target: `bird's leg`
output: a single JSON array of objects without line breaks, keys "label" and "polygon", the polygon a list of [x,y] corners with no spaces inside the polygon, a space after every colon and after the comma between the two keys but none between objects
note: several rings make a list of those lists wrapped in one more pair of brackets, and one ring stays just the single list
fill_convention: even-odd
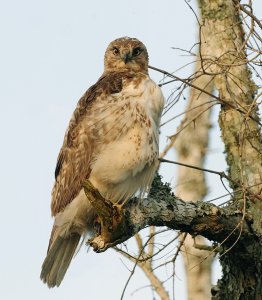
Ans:
[{"label": "bird's leg", "polygon": [[89,180],[86,180],[84,184],[84,190],[87,197],[100,219],[100,221],[104,223],[104,225],[108,227],[108,228],[112,227],[113,206],[111,202],[108,200],[102,197],[102,196],[99,192],[92,184]]},{"label": "bird's leg", "polygon": [[126,226],[124,218],[124,213],[121,205],[115,204],[108,200],[103,198],[97,189],[87,180],[84,184],[84,190],[87,197],[91,204],[95,210],[99,218],[100,225],[100,229],[96,237],[88,241],[90,245],[94,248],[94,251],[98,252],[102,252],[113,245],[115,245],[119,242],[119,238],[123,236],[127,226]]}]

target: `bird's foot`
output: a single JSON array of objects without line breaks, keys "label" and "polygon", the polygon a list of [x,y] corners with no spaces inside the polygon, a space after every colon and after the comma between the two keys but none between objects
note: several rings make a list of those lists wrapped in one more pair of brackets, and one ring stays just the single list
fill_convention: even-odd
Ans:
[{"label": "bird's foot", "polygon": [[84,189],[87,197],[91,204],[95,210],[98,216],[97,225],[96,236],[90,240],[88,242],[93,249],[97,252],[102,252],[111,247],[119,243],[125,235],[124,233],[127,229],[124,216],[123,204],[114,204],[110,201],[103,198],[97,189],[87,180],[84,184]]}]

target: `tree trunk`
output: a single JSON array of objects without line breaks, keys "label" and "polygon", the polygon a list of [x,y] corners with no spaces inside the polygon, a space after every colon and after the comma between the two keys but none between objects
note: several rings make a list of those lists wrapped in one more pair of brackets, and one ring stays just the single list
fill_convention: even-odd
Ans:
[{"label": "tree trunk", "polygon": [[[185,127],[178,136],[174,146],[177,153],[179,162],[203,168],[208,143],[210,123],[209,121],[210,113],[210,109],[213,104],[210,101],[210,96],[191,87],[191,90],[185,115],[180,127]],[[206,240],[201,236],[193,238],[188,234],[184,242],[184,248],[183,255],[186,273],[188,300],[209,300],[211,296],[211,270],[212,256],[208,251],[196,249],[194,243],[202,245],[206,244]],[[204,173],[203,171],[187,168],[183,166],[179,166],[176,193],[180,197],[185,200],[196,201],[202,200],[206,196],[207,188]],[[213,81],[211,76],[202,74],[200,60],[196,60],[196,73],[198,77],[191,83],[211,93],[213,88]]]},{"label": "tree trunk", "polygon": [[219,120],[222,136],[225,146],[226,157],[228,165],[228,175],[232,180],[230,184],[235,196],[235,205],[247,216],[252,219],[252,228],[259,237],[256,242],[241,248],[235,246],[231,249],[223,248],[229,252],[221,257],[221,262],[223,270],[223,277],[219,282],[217,290],[214,294],[214,299],[232,300],[237,299],[262,299],[262,286],[261,282],[262,274],[262,255],[261,246],[262,225],[261,221],[262,205],[261,189],[262,175],[261,135],[258,123],[258,118],[255,97],[256,87],[251,78],[251,73],[247,66],[247,57],[245,51],[244,34],[239,14],[239,2],[230,0],[201,0],[201,8],[204,25],[202,29],[203,38],[201,45],[201,52],[202,60],[210,65],[208,72],[215,75],[215,84],[222,102]]}]

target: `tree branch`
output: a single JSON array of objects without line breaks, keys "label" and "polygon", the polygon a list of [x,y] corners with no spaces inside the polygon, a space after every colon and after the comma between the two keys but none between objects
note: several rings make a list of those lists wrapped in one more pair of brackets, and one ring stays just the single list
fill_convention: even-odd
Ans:
[{"label": "tree branch", "polygon": [[[217,100],[221,103],[235,110],[248,117],[261,126],[262,126],[262,124],[258,118],[252,116],[250,112],[249,112],[244,108],[241,109],[234,104],[228,102],[222,98],[212,94],[203,89],[202,89],[197,86],[193,84],[187,79],[183,79],[170,73],[166,71],[152,66],[147,66],[151,69],[162,73],[165,75],[175,79],[175,80],[180,81],[189,86],[196,89],[197,90],[202,92]],[[216,75],[218,74],[214,74],[212,75]]]},{"label": "tree branch", "polygon": [[[222,208],[210,203],[198,202],[186,202],[178,198],[173,195],[169,186],[162,183],[159,175],[155,178],[149,197],[142,200],[136,198],[132,199],[122,208],[111,203],[108,209],[108,200],[102,210],[102,215],[98,209],[94,206],[101,220],[101,229],[95,237],[88,242],[96,252],[104,252],[109,248],[125,241],[143,229],[149,226],[166,226],[172,229],[189,233],[194,236],[201,235],[211,240],[222,243],[230,246],[238,239],[240,234],[246,238],[252,235],[249,225],[243,217],[242,213],[229,208]],[[108,217],[109,213],[104,213],[107,208],[110,212],[114,211],[117,213],[111,214],[112,222],[104,222],[104,216]],[[85,185],[84,188],[87,195],[98,192],[97,190],[89,189],[91,185]],[[110,229],[106,226],[110,223]]]}]

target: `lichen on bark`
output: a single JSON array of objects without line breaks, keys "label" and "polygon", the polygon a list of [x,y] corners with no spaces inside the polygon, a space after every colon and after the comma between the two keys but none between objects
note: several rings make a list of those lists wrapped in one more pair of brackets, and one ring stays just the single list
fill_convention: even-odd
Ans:
[{"label": "lichen on bark", "polygon": [[[210,64],[209,72],[213,73],[215,85],[221,99],[221,109],[219,117],[222,139],[225,146],[225,153],[228,166],[228,174],[231,179],[230,185],[233,191],[235,206],[252,219],[251,227],[257,237],[250,246],[248,238],[241,247],[233,242],[231,250],[223,249],[229,252],[221,257],[223,276],[218,285],[217,290],[214,294],[214,299],[261,299],[262,295],[261,282],[262,272],[261,263],[262,259],[261,248],[262,225],[261,221],[262,207],[262,148],[261,131],[255,98],[257,88],[252,80],[250,71],[247,65],[248,59],[245,50],[245,38],[241,20],[239,16],[239,1],[235,0],[201,0],[201,7],[204,21],[203,32],[205,46],[201,50],[202,59]],[[238,187],[243,187],[240,193]]]}]

